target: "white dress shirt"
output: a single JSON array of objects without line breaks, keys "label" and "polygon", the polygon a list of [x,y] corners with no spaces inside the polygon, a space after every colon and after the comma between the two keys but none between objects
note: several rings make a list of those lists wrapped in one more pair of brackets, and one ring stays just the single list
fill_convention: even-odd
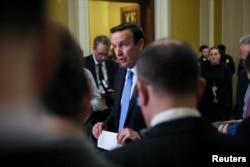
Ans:
[{"label": "white dress shirt", "polygon": [[151,127],[155,126],[160,123],[169,121],[182,118],[189,117],[199,117],[201,116],[198,110],[191,108],[175,108],[167,110],[166,110],[159,113],[160,114],[155,115],[151,121]]}]

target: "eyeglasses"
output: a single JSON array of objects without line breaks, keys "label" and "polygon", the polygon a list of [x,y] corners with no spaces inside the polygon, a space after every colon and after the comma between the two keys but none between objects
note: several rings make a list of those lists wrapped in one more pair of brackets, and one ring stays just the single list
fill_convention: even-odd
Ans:
[{"label": "eyeglasses", "polygon": [[107,57],[108,56],[108,52],[106,53],[101,53],[96,51],[95,54],[98,56],[103,57]]}]

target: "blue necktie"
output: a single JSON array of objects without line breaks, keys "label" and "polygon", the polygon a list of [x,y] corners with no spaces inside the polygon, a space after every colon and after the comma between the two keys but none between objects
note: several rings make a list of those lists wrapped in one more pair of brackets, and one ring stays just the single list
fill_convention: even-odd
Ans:
[{"label": "blue necktie", "polygon": [[130,99],[130,95],[132,84],[133,72],[129,70],[128,71],[128,76],[123,92],[123,98],[122,100],[121,111],[119,125],[119,129],[118,129],[119,131],[123,129],[124,129],[124,125],[128,110],[129,106]]}]

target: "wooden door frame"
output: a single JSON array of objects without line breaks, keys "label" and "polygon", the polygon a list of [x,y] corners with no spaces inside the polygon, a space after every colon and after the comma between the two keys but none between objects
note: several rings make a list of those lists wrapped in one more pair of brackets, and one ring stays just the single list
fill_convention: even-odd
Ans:
[{"label": "wooden door frame", "polygon": [[155,0],[103,0],[105,1],[114,2],[131,3],[138,3],[140,7],[140,20],[141,26],[144,31],[145,35],[145,43],[146,45],[152,42],[155,38],[154,31],[155,31],[154,24],[154,6]]}]

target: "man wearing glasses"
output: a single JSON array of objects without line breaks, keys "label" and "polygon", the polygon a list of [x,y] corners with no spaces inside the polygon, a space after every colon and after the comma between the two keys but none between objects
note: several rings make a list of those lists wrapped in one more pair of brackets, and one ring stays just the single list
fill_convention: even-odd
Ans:
[{"label": "man wearing glasses", "polygon": [[100,35],[95,37],[93,44],[93,52],[91,55],[84,57],[83,61],[84,67],[88,69],[92,74],[95,81],[96,85],[99,90],[99,91],[102,96],[102,101],[103,105],[100,105],[100,108],[98,108],[98,112],[94,111],[92,115],[93,119],[91,123],[92,125],[96,123],[95,122],[99,121],[103,121],[106,117],[113,105],[113,101],[114,93],[113,89],[114,87],[114,80],[116,72],[119,67],[119,65],[109,57],[109,53],[111,44],[110,40],[107,36],[103,35]]}]

